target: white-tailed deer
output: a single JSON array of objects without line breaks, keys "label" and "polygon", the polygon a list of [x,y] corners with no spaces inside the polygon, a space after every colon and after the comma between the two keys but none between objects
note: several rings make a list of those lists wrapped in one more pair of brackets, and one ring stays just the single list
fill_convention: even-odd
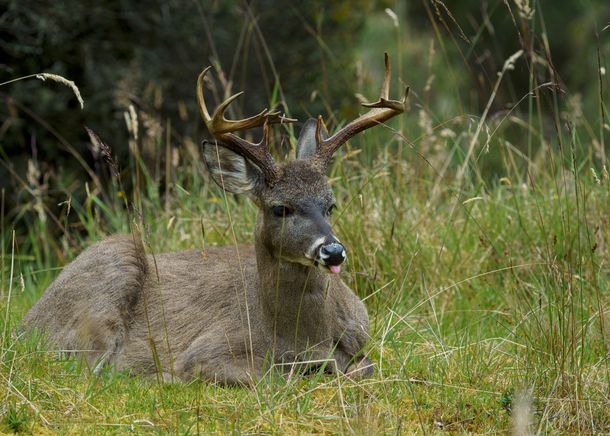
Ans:
[{"label": "white-tailed deer", "polygon": [[[249,384],[270,367],[307,369],[312,362],[326,361],[328,371],[359,377],[372,373],[372,362],[361,354],[368,337],[369,321],[365,305],[341,280],[338,274],[346,257],[346,249],[332,231],[330,220],[336,202],[325,175],[333,154],[351,137],[403,112],[407,93],[400,101],[389,99],[390,65],[386,54],[385,75],[378,102],[363,105],[371,109],[328,138],[321,117],[307,121],[303,127],[296,148],[296,160],[276,164],[267,145],[269,125],[285,120],[279,113],[266,111],[244,120],[227,120],[224,115],[228,106],[240,93],[221,103],[210,117],[203,94],[203,81],[209,68],[202,72],[197,82],[197,96],[201,115],[215,142],[204,142],[204,159],[214,180],[226,191],[247,194],[259,207],[254,246],[231,246],[183,252],[147,255],[137,237],[116,235],[91,246],[66,267],[24,318],[25,326],[45,331],[51,345],[62,350],[82,351],[92,365],[113,364],[117,368],[143,373],[161,373],[164,377],[181,379],[202,378],[228,384]],[[264,139],[256,145],[237,136],[234,132],[264,126]]]}]

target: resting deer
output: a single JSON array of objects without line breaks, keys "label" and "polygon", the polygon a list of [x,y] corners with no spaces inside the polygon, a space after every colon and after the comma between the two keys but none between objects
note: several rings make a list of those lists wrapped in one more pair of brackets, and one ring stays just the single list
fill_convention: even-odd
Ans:
[{"label": "resting deer", "polygon": [[[52,345],[62,350],[83,352],[92,365],[112,364],[118,369],[186,380],[198,378],[229,384],[250,384],[271,367],[308,369],[312,362],[326,362],[326,371],[358,377],[372,374],[372,362],[361,354],[368,337],[369,321],[365,305],[341,280],[339,274],[346,259],[346,249],[333,232],[330,222],[335,200],[325,175],[334,153],[351,137],[403,112],[407,94],[399,101],[389,99],[390,69],[387,54],[380,100],[365,105],[369,110],[329,137],[321,118],[311,119],[304,124],[296,147],[296,160],[277,164],[268,149],[269,125],[287,120],[277,112],[264,110],[258,115],[242,120],[227,120],[224,115],[227,108],[241,93],[227,98],[210,116],[203,94],[203,83],[210,66],[202,72],[197,82],[197,96],[201,115],[215,142],[204,142],[203,155],[212,178],[226,191],[249,196],[259,208],[253,246],[240,245],[163,254],[147,255],[137,237],[114,236],[91,246],[66,267],[24,318],[26,326],[44,331]],[[240,138],[233,132],[263,126],[264,138],[258,145]]]}]

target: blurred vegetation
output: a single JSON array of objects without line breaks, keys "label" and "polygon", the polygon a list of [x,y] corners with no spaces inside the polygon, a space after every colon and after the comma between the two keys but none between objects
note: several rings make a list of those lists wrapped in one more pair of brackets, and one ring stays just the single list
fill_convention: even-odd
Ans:
[{"label": "blurred vegetation", "polygon": [[[309,113],[318,114],[331,107],[335,110],[345,108],[349,114],[355,114],[352,84],[355,77],[352,37],[361,27],[371,2],[366,0],[331,2],[308,0],[288,5],[274,0],[240,1],[92,1],[70,0],[52,3],[22,0],[2,0],[0,7],[0,70],[2,82],[40,72],[59,74],[76,82],[86,102],[83,112],[69,91],[53,84],[42,86],[38,80],[21,81],[1,88],[2,102],[0,110],[2,155],[11,168],[0,168],[0,185],[6,189],[8,210],[27,204],[30,196],[10,173],[17,173],[22,180],[35,179],[46,188],[45,204],[56,204],[74,194],[88,175],[85,166],[99,170],[99,152],[93,149],[83,126],[92,127],[113,150],[121,167],[127,167],[129,133],[124,118],[131,104],[144,127],[142,135],[181,142],[186,138],[198,143],[203,131],[194,96],[196,77],[203,67],[212,64],[220,71],[220,84],[227,94],[247,90],[246,96],[233,106],[234,116],[257,112],[272,103],[282,105],[286,111],[302,119]],[[145,158],[155,155],[157,150],[141,150]],[[80,165],[74,154],[79,154],[84,161]],[[214,96],[217,101],[224,96],[221,91]]]},{"label": "blurred vegetation", "polygon": [[[517,65],[516,73],[502,84],[495,108],[502,109],[509,102],[516,102],[531,89],[530,72],[534,73],[533,82],[540,84],[550,81],[556,82],[563,92],[581,93],[588,113],[597,111],[593,97],[598,93],[597,85],[591,78],[596,77],[598,68],[597,51],[605,52],[609,46],[607,34],[600,34],[610,20],[610,4],[603,0],[541,2],[520,0],[506,1],[502,0],[490,1],[465,0],[457,2],[421,1],[407,3],[406,16],[420,18],[406,21],[419,33],[437,33],[441,35],[441,41],[437,48],[454,63],[462,65],[464,74],[468,76],[467,89],[461,89],[457,97],[467,110],[482,110],[487,102],[497,76],[507,58],[522,48],[533,60]],[[437,79],[445,79],[436,69]]]},{"label": "blurred vegetation", "polygon": [[[333,1],[309,0],[288,4],[276,0],[234,1],[197,0],[192,2],[111,0],[102,2],[69,0],[52,3],[27,0],[0,0],[0,82],[42,72],[58,74],[76,82],[86,102],[82,111],[70,91],[54,83],[43,85],[37,80],[23,80],[0,87],[0,144],[1,150],[0,185],[5,191],[3,203],[9,217],[19,228],[28,227],[28,217],[42,207],[54,207],[70,198],[83,201],[82,180],[94,178],[104,187],[112,177],[102,154],[91,142],[83,126],[90,126],[111,149],[120,169],[130,167],[129,147],[135,147],[161,190],[168,168],[179,166],[180,151],[195,159],[203,130],[195,105],[194,82],[201,68],[212,63],[219,71],[211,97],[216,101],[244,89],[247,94],[232,106],[233,116],[244,116],[274,104],[301,120],[322,113],[331,128],[354,116],[358,109],[355,93],[367,93],[371,84],[379,82],[381,51],[389,51],[403,85],[411,85],[410,102],[417,111],[405,120],[410,138],[420,134],[431,136],[436,125],[451,128],[451,119],[480,113],[489,105],[488,119],[500,122],[514,113],[533,112],[526,105],[538,105],[538,127],[554,132],[565,119],[553,119],[553,114],[577,114],[570,122],[583,125],[591,138],[599,137],[603,119],[598,71],[610,47],[604,24],[610,21],[610,6],[603,0],[553,2],[549,5],[522,0],[441,2],[437,0],[407,1]],[[520,150],[529,154],[545,145],[529,137],[525,142],[519,125],[504,123],[504,137]],[[481,169],[483,178],[502,177],[499,155]],[[525,50],[523,57],[512,65],[515,71],[497,80],[506,60],[519,50]],[[416,150],[423,155],[433,152],[424,146],[433,140],[424,138]],[[138,119],[141,132],[130,132],[126,122]],[[127,176],[123,187],[129,195],[135,187]],[[596,153],[603,156],[602,144],[597,143]],[[531,89],[537,99],[526,99]]]}]

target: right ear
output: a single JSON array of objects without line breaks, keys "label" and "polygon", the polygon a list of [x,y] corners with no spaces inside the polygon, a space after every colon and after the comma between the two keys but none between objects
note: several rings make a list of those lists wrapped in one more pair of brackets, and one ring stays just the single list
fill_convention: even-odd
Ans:
[{"label": "right ear", "polygon": [[[300,160],[307,159],[315,155],[317,147],[316,140],[317,119],[311,118],[306,121],[301,130],[296,147],[296,157]],[[323,124],[320,133],[321,139],[324,140],[328,138],[328,132]]]},{"label": "right ear", "polygon": [[203,141],[203,155],[208,169],[212,177],[217,184],[226,191],[236,194],[247,193],[254,193],[258,188],[264,184],[264,177],[259,168],[240,155],[232,151],[221,144],[216,142]]}]

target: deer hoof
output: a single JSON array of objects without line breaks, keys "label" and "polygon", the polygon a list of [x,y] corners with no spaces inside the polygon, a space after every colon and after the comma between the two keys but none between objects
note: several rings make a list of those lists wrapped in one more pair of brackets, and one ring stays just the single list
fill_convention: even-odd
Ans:
[{"label": "deer hoof", "polygon": [[368,358],[364,357],[359,360],[349,365],[346,371],[346,375],[353,380],[357,380],[370,377],[374,374],[374,363]]}]

